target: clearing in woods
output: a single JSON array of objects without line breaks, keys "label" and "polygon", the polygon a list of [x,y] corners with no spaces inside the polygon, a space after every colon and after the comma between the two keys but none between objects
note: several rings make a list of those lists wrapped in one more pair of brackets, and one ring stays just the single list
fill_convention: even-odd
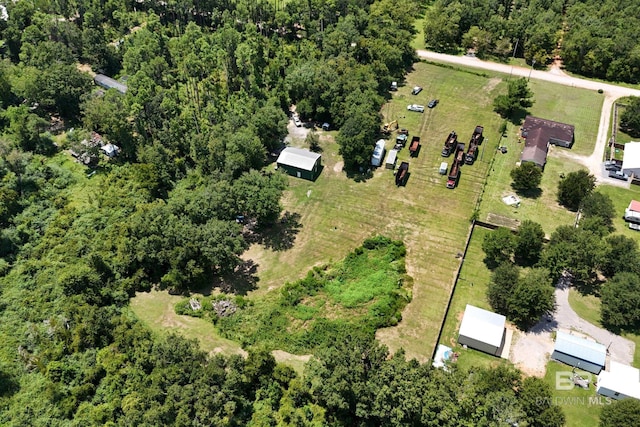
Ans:
[{"label": "clearing in woods", "polygon": [[[247,296],[259,305],[261,299],[274,297],[283,284],[302,278],[314,266],[339,260],[369,237],[380,234],[403,241],[407,248],[406,264],[408,274],[413,277],[412,302],[405,308],[400,325],[379,330],[376,336],[393,351],[404,348],[408,357],[424,361],[431,357],[460,261],[455,255],[463,251],[473,212],[490,164],[498,146],[501,118],[491,110],[493,98],[505,90],[507,76],[498,73],[470,71],[417,62],[411,74],[382,110],[385,122],[397,119],[401,128],[407,128],[411,136],[420,135],[422,147],[417,158],[410,158],[407,147],[399,152],[398,161],[410,162],[410,175],[405,187],[396,188],[392,171],[381,168],[365,179],[348,178],[341,170],[338,148],[331,138],[321,138],[323,171],[315,182],[292,178],[282,201],[284,210],[290,213],[288,223],[289,235],[284,244],[266,246],[255,244],[242,257],[255,263],[257,282]],[[467,143],[476,125],[484,125],[485,139],[475,164],[462,166],[459,186],[453,190],[445,189],[446,177],[438,174],[439,164],[444,160],[440,155],[444,140],[452,129],[458,133],[461,142]],[[558,106],[563,96],[557,85],[547,83],[534,88],[536,98],[544,99],[543,104]],[[188,336],[199,337],[204,349],[211,351],[215,341],[208,343],[216,333],[212,325]],[[409,103],[427,104],[432,97],[440,99],[438,106],[421,113],[406,111]],[[143,303],[132,302],[133,309],[139,316],[156,303],[153,298],[146,298]],[[165,328],[159,320],[145,319],[153,329]],[[410,95],[411,86],[420,85],[425,89],[417,96]],[[293,138],[290,145],[304,147],[304,140]],[[387,150],[393,147],[393,140],[388,140]],[[496,85],[496,75],[504,80]],[[554,94],[559,101],[551,101]]]}]

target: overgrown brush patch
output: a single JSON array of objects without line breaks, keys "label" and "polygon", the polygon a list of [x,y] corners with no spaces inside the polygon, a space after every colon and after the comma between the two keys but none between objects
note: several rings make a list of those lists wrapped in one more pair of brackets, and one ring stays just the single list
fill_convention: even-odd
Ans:
[{"label": "overgrown brush patch", "polygon": [[[222,317],[215,314],[210,301],[203,301],[201,313],[210,317],[217,326],[224,337],[241,342],[244,347],[259,345],[271,350],[280,349],[293,353],[309,353],[322,346],[330,346],[340,335],[357,333],[373,337],[376,329],[397,324],[401,319],[401,312],[410,299],[408,290],[412,287],[412,279],[406,275],[405,260],[406,250],[402,242],[379,236],[369,239],[339,262],[321,267],[314,267],[305,278],[285,285],[279,292],[256,299],[244,299],[233,315]],[[183,314],[189,314],[189,303],[187,299],[176,307]],[[225,297],[217,296],[217,301]]]}]

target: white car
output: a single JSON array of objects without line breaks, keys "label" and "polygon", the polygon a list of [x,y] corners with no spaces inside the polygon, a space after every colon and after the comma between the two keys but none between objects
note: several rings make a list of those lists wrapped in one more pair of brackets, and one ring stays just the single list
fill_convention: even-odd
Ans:
[{"label": "white car", "polygon": [[409,106],[408,104],[407,110],[417,112],[423,113],[425,109],[426,108],[422,105],[414,104],[410,104]]}]

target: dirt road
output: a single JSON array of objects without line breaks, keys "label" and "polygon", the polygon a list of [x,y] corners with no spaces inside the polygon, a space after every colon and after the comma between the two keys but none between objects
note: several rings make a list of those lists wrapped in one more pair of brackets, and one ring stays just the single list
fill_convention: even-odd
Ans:
[{"label": "dirt road", "polygon": [[416,50],[418,56],[424,59],[466,66],[505,73],[512,75],[551,82],[567,86],[597,91],[601,89],[604,94],[604,99],[597,140],[593,153],[589,156],[580,156],[569,152],[561,155],[569,157],[585,165],[596,178],[598,182],[606,182],[607,184],[628,187],[629,183],[609,178],[603,175],[602,161],[607,139],[612,107],[615,100],[625,96],[640,96],[640,90],[628,88],[611,84],[588,80],[570,76],[563,72],[557,64],[548,71],[539,70],[479,60],[475,57],[448,55],[425,50]]}]

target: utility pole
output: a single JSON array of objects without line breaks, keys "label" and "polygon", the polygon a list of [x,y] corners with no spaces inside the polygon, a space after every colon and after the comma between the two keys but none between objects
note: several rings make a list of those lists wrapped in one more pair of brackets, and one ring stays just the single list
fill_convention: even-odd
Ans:
[{"label": "utility pole", "polygon": [[532,61],[532,63],[530,71],[528,78],[528,82],[530,80],[531,74],[533,70],[534,66],[536,62],[534,58]]}]

